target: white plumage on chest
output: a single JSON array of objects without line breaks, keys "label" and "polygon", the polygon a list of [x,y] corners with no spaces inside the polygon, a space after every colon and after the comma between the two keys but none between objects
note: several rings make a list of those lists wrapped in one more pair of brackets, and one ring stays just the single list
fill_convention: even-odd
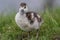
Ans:
[{"label": "white plumage on chest", "polygon": [[26,31],[30,31],[34,29],[39,29],[40,24],[39,23],[35,18],[35,20],[33,24],[30,24],[25,14],[24,15],[20,15],[20,13],[17,13],[15,17],[15,20],[17,24],[22,30]]}]

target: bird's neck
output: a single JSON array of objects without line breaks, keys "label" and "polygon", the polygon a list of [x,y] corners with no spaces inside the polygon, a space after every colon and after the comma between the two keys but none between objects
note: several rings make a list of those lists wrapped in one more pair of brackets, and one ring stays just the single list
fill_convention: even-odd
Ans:
[{"label": "bird's neck", "polygon": [[24,12],[19,11],[19,13],[20,15],[24,15]]}]

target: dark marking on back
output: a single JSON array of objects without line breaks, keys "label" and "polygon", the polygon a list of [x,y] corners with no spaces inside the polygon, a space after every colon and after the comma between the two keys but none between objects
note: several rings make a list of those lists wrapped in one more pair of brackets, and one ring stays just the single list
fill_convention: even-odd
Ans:
[{"label": "dark marking on back", "polygon": [[26,15],[27,18],[30,22],[31,25],[34,21],[32,18],[32,17],[31,13],[33,12],[27,12]]},{"label": "dark marking on back", "polygon": [[[27,12],[26,15],[27,18],[30,22],[30,24],[33,24],[35,20],[35,17],[39,23],[40,21],[41,23],[42,19],[36,15],[38,15],[38,13],[32,12]],[[33,19],[31,14],[33,13],[34,18]]]},{"label": "dark marking on back", "polygon": [[41,17],[38,17],[36,14],[36,17],[39,23],[40,22],[42,21]]}]

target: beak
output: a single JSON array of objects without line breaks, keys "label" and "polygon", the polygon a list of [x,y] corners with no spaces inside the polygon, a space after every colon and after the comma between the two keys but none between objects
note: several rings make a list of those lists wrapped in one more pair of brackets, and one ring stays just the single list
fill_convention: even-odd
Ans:
[{"label": "beak", "polygon": [[24,10],[22,8],[21,12],[24,13]]},{"label": "beak", "polygon": [[22,16],[24,14],[24,10],[22,8],[21,13],[22,11]]}]

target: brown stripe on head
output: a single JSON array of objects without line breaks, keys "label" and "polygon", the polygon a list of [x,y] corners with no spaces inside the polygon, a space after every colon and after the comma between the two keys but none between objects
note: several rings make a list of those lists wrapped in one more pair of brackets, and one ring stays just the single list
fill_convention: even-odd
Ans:
[{"label": "brown stripe on head", "polygon": [[22,7],[26,6],[26,3],[21,3],[20,6]]}]

